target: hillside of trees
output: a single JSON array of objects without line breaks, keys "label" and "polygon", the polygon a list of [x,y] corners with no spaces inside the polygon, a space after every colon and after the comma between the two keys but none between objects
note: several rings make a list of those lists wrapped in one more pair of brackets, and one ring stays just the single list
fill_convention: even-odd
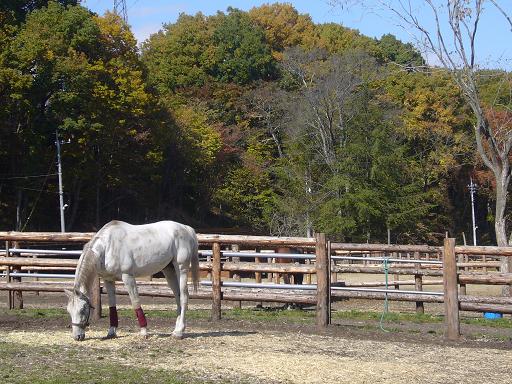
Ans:
[{"label": "hillside of trees", "polygon": [[[468,188],[470,177],[479,185],[476,197],[479,244],[494,244],[493,213],[493,179],[480,161],[474,144],[472,115],[448,73],[440,68],[413,70],[424,63],[419,51],[388,34],[376,40],[337,24],[315,24],[308,15],[298,13],[290,4],[278,3],[260,6],[247,12],[231,8],[211,16],[184,14],[138,46],[129,26],[111,12],[100,16],[70,0],[53,1],[6,1],[0,5],[0,224],[1,230],[47,231],[60,230],[55,135],[61,139],[66,226],[67,231],[94,231],[113,218],[138,223],[169,219],[187,223],[202,231],[306,236],[322,230],[333,239],[350,242],[387,242],[389,231],[392,242],[440,244],[446,233],[471,242],[471,203]],[[487,103],[487,118],[510,126],[511,95],[504,91],[511,80],[506,72],[482,70],[479,92]]]}]

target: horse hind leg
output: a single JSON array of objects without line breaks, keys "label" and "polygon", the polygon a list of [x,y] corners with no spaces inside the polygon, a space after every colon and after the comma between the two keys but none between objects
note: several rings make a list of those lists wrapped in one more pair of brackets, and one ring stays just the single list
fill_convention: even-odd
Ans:
[{"label": "horse hind leg", "polygon": [[144,313],[141,307],[139,297],[138,290],[136,285],[135,278],[131,275],[127,274],[123,274],[122,279],[128,291],[131,302],[136,314],[140,328],[140,333],[142,337],[147,337],[147,321]]},{"label": "horse hind leg", "polygon": [[184,330],[186,325],[185,320],[185,314],[187,309],[189,296],[187,282],[188,284],[188,268],[181,266],[175,270],[179,271],[178,272],[179,285],[180,295],[180,312],[178,316],[173,334],[176,338],[182,338]]},{"label": "horse hind leg", "polygon": [[178,317],[181,313],[181,307],[179,283],[176,270],[171,262],[167,267],[165,267],[162,271],[166,279],[168,286],[170,287],[174,294],[177,306],[177,311]]},{"label": "horse hind leg", "polygon": [[[188,289],[187,285],[188,279],[188,266],[189,262],[181,263],[175,261],[166,267],[163,271],[169,285],[174,292],[177,304],[177,317],[174,331],[171,333],[178,338],[182,338],[185,327],[185,314],[188,303]],[[179,254],[177,259],[181,259]],[[183,259],[188,259],[184,256]]]}]

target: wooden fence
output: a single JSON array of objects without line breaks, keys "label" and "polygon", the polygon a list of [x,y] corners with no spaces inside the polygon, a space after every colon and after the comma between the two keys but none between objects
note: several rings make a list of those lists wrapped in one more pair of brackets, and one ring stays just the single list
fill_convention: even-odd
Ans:
[{"label": "wooden fence", "polygon": [[[476,297],[458,293],[468,284],[512,285],[512,273],[488,272],[500,264],[496,262],[469,262],[467,258],[473,255],[501,257],[512,257],[512,248],[484,247],[456,247],[453,239],[446,239],[443,247],[404,245],[354,244],[329,243],[323,234],[317,234],[315,238],[220,235],[197,234],[201,249],[211,255],[200,263],[200,269],[208,274],[211,281],[203,282],[203,287],[192,298],[212,300],[212,319],[220,319],[222,300],[297,303],[316,305],[317,325],[323,327],[330,323],[330,305],[332,301],[349,298],[384,299],[415,302],[418,311],[423,311],[423,302],[445,303],[446,337],[453,340],[459,337],[459,310],[512,313],[512,299],[508,297]],[[78,249],[92,237],[94,233],[34,233],[0,232],[0,239],[5,242],[5,256],[0,257],[0,267],[6,271],[6,281],[0,284],[0,290],[7,290],[10,308],[22,300],[22,291],[57,292],[71,286],[71,282],[22,281],[20,277],[24,271],[38,272],[61,271],[73,272],[78,260],[67,257],[60,258],[36,257],[16,251],[17,257],[10,251],[29,243],[33,246],[43,243],[50,244],[75,244]],[[279,255],[260,252],[251,261],[243,261],[238,257],[226,257],[233,249],[274,250],[280,247],[303,248],[312,260],[309,264],[271,262]],[[268,289],[272,284],[262,284],[262,273],[270,277],[291,273],[312,276],[316,283],[306,280],[306,284],[292,287],[286,284],[280,285],[283,289]],[[368,287],[384,286],[382,282],[351,284],[338,281],[339,273],[353,273],[388,274],[394,278],[382,289]],[[140,282],[140,295],[171,297],[171,293],[163,284],[155,282]],[[443,293],[423,292],[423,286],[443,285]],[[252,284],[242,283],[240,276],[248,272],[257,283]],[[413,284],[415,292],[387,288]],[[385,261],[385,265],[377,265],[369,260],[377,254]],[[98,282],[95,301],[100,303],[101,289]],[[228,282],[223,276],[227,273],[235,278],[236,282]],[[414,276],[414,280],[399,280],[401,275]],[[127,294],[120,286],[117,292]],[[349,261],[339,263],[337,257]],[[353,257],[354,253],[365,256]],[[98,317],[102,314],[98,312],[94,315]]]}]

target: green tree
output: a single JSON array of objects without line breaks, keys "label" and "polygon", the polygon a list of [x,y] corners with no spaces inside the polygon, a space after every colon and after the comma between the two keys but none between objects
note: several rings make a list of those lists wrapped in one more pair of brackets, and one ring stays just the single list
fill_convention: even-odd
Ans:
[{"label": "green tree", "polygon": [[246,226],[254,230],[259,230],[266,229],[268,224],[270,211],[274,196],[273,188],[267,174],[262,172],[256,172],[246,167],[239,167],[231,170],[228,174],[222,186],[216,191],[215,198],[215,202],[220,208],[219,210],[239,225]]},{"label": "green tree", "polygon": [[384,34],[378,42],[378,47],[382,56],[385,61],[392,62],[409,69],[421,66],[425,64],[424,60],[419,52],[415,49],[413,45],[409,43],[404,44],[391,34]]},{"label": "green tree", "polygon": [[362,36],[358,30],[347,28],[335,23],[317,24],[315,29],[318,36],[318,41],[316,42],[315,47],[324,49],[331,54],[342,54],[350,50],[361,50],[375,55],[378,51],[377,45],[375,40],[363,35]]},{"label": "green tree", "polygon": [[19,0],[4,0],[0,5],[0,13],[10,13],[13,17],[16,22],[20,23],[24,22],[28,14],[33,11],[47,6],[51,2],[57,2],[65,6],[75,6],[80,2],[76,0]]},{"label": "green tree", "polygon": [[[11,159],[19,158],[19,153],[25,153],[21,161],[12,161],[11,174],[48,174],[48,164],[53,164],[55,132],[59,130],[61,138],[71,139],[71,143],[63,148],[63,161],[68,168],[76,170],[65,175],[66,198],[72,207],[67,216],[71,225],[78,216],[83,223],[102,224],[105,218],[118,217],[131,213],[127,207],[137,199],[141,184],[133,165],[145,168],[144,156],[150,133],[145,124],[151,100],[145,88],[135,40],[127,28],[117,16],[108,13],[104,18],[96,17],[83,7],[64,6],[52,1],[47,7],[31,12],[9,45],[10,67],[21,75],[26,83],[21,92],[12,92],[10,97],[19,100],[14,125],[18,139],[12,149]],[[43,217],[46,209],[52,211],[50,200],[41,199],[38,211]],[[44,189],[55,193],[56,186],[54,178]],[[88,205],[96,209],[84,209]]]},{"label": "green tree", "polygon": [[[421,176],[407,141],[394,127],[398,121],[391,105],[385,101],[383,90],[379,88],[378,65],[371,57],[360,52],[348,51],[343,56],[317,57],[294,51],[282,63],[297,79],[301,87],[291,96],[292,102],[287,113],[294,117],[289,123],[285,148],[285,157],[291,156],[289,160],[281,162],[278,172],[281,185],[278,195],[282,201],[275,204],[279,209],[287,205],[304,206],[297,213],[294,220],[290,218],[282,221],[294,224],[293,228],[307,227],[308,221],[314,229],[324,231],[342,240],[367,241],[371,238],[381,240],[386,239],[386,229],[401,233],[410,238],[426,240],[426,234],[414,225],[431,212],[435,204],[428,192],[423,189]],[[285,187],[293,177],[296,182],[291,197]],[[297,221],[301,218],[306,222],[301,225]],[[283,211],[283,216],[291,212]]]},{"label": "green tree", "polygon": [[204,85],[208,81],[207,69],[211,60],[211,31],[212,27],[209,19],[200,13],[193,16],[181,14],[175,24],[165,24],[163,30],[153,35],[142,45],[142,59],[148,69],[150,83],[162,93],[179,90],[187,87]]},{"label": "green tree", "polygon": [[454,233],[470,219],[462,214],[455,214],[457,209],[465,209],[460,203],[465,196],[455,195],[451,191],[460,189],[463,193],[467,178],[461,188],[457,187],[459,174],[464,174],[472,161],[474,148],[471,138],[467,133],[471,123],[470,116],[465,103],[458,89],[451,80],[448,74],[442,71],[438,71],[431,74],[409,73],[395,69],[383,82],[389,101],[403,110],[399,117],[402,123],[399,127],[400,132],[407,138],[416,159],[416,166],[421,175],[423,188],[436,198],[436,215],[423,222],[427,227],[436,228],[442,237],[444,232],[443,225]]},{"label": "green tree", "polygon": [[312,47],[316,38],[315,26],[309,15],[300,14],[291,4],[285,3],[276,3],[272,4],[266,4],[253,8],[248,12],[248,16],[264,31],[265,39],[270,46],[275,60],[281,60],[283,51],[289,47],[299,46],[304,47]]},{"label": "green tree", "polygon": [[217,14],[218,24],[213,33],[212,39],[214,47],[213,60],[208,70],[214,78],[224,82],[234,82],[240,84],[245,84],[256,80],[274,78],[276,69],[270,48],[260,27],[253,23],[247,14],[236,9],[230,8],[227,15]]}]

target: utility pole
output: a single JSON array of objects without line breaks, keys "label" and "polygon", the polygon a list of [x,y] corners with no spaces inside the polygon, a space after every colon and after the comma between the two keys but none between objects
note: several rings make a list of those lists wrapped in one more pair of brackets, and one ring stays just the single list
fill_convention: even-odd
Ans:
[{"label": "utility pole", "polygon": [[476,192],[477,185],[473,183],[472,177],[470,177],[470,181],[469,188],[471,198],[472,214],[472,220],[473,240],[473,245],[475,246],[477,245],[476,234],[477,227],[475,221],[475,212],[474,195]]},{"label": "utility pole", "polygon": [[56,137],[57,157],[58,174],[59,190],[59,204],[60,216],[61,232],[65,232],[65,224],[64,211],[65,209],[63,199],[63,191],[62,176],[61,153],[61,144],[64,144],[64,142],[61,142],[58,135],[58,131],[55,132]]}]

